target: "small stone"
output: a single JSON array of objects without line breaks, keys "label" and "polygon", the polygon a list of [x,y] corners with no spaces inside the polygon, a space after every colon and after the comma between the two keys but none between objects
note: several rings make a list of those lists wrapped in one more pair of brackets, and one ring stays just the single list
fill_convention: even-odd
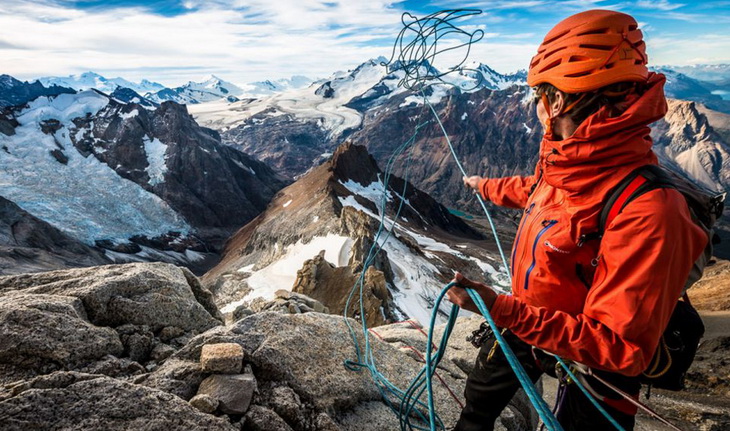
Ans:
[{"label": "small stone", "polygon": [[314,309],[305,304],[300,304],[299,307],[302,313],[313,312],[314,310]]},{"label": "small stone", "polygon": [[321,303],[321,302],[317,301],[313,303],[313,307],[314,311],[320,313],[325,313],[329,311],[325,309],[327,308]]},{"label": "small stone", "polygon": [[245,421],[242,430],[259,431],[291,431],[292,429],[286,422],[273,411],[265,407],[253,405],[245,417]]},{"label": "small stone", "polygon": [[240,374],[243,363],[244,352],[242,347],[238,344],[234,343],[205,344],[202,348],[200,359],[201,367],[204,372],[230,374]]},{"label": "small stone", "polygon": [[234,310],[231,318],[233,322],[236,322],[255,313],[254,311],[247,307],[243,305],[241,305]]},{"label": "small stone", "polygon": [[290,314],[301,314],[301,312],[300,307],[293,303],[290,303],[288,307],[288,310]]},{"label": "small stone", "polygon": [[291,292],[283,289],[282,289],[275,291],[275,295],[277,298],[288,299],[291,297]]},{"label": "small stone", "polygon": [[155,361],[158,362],[164,361],[166,359],[176,351],[173,347],[163,343],[157,343],[150,353],[150,358]]},{"label": "small stone", "polygon": [[244,414],[248,410],[256,388],[256,380],[254,376],[250,374],[241,374],[237,375],[213,375],[205,379],[200,385],[198,391],[198,395],[208,395],[219,402],[218,409],[225,414]]},{"label": "small stone", "polygon": [[315,418],[314,425],[315,429],[322,431],[340,431],[340,427],[337,426],[330,416],[325,413],[321,413]]},{"label": "small stone", "polygon": [[159,336],[160,339],[165,342],[182,336],[186,332],[181,328],[172,326],[168,326],[161,329]]},{"label": "small stone", "polygon": [[200,411],[206,413],[212,413],[218,408],[219,402],[218,400],[206,394],[200,394],[192,398],[189,402],[191,405]]}]

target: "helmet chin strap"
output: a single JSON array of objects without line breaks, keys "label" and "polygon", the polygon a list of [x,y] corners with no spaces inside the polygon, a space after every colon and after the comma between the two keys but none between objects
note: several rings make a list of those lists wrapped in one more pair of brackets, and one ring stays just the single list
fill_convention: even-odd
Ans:
[{"label": "helmet chin strap", "polygon": [[546,93],[542,91],[541,98],[542,102],[548,117],[545,122],[545,135],[550,136],[553,131],[553,125],[555,118],[568,113],[582,100],[583,100],[588,93],[582,93],[579,98],[574,101],[566,107],[565,107],[555,114],[553,114]]}]

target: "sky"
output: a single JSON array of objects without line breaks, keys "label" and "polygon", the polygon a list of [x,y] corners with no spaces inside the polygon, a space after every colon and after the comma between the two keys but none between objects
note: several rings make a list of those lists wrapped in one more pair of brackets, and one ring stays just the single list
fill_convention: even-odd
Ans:
[{"label": "sky", "polygon": [[65,76],[91,70],[110,78],[120,76],[136,82],[144,78],[172,87],[213,74],[236,84],[301,75],[321,79],[339,70],[349,70],[371,58],[390,57],[393,42],[402,27],[401,14],[407,11],[419,17],[442,9],[477,8],[484,12],[459,23],[467,30],[483,30],[484,38],[473,46],[469,59],[485,63],[499,72],[506,73],[526,68],[545,34],[560,20],[572,14],[589,9],[611,9],[629,13],[637,19],[647,41],[650,65],[730,64],[730,1],[656,0],[524,0],[461,1],[445,0],[420,1],[358,0],[77,0],[0,0],[0,74],[8,74],[22,80],[32,80],[44,76]]}]

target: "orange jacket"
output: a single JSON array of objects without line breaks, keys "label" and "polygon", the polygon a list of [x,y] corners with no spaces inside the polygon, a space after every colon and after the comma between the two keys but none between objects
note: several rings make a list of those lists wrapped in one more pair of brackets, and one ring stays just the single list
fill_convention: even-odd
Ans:
[{"label": "orange jacket", "polygon": [[683,196],[675,189],[659,189],[648,192],[628,204],[606,229],[602,240],[582,242],[581,236],[596,231],[600,212],[611,189],[636,167],[657,163],[647,125],[663,117],[667,108],[663,91],[664,75],[651,74],[647,91],[629,100],[620,116],[612,117],[603,109],[586,119],[570,138],[560,141],[543,138],[535,176],[486,179],[479,185],[482,195],[496,204],[525,209],[512,250],[512,295],[499,295],[491,311],[497,324],[510,330],[525,342],[560,356],[599,369],[636,376],[647,368],[682,290],[692,265],[706,245],[708,237],[692,220]]}]

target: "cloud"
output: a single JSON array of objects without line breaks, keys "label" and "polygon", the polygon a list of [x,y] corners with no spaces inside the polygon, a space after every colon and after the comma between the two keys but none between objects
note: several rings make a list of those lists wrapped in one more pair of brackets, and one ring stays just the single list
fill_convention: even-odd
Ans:
[{"label": "cloud", "polygon": [[[400,10],[395,9],[391,1],[373,0],[355,0],[323,2],[308,0],[266,0],[237,1],[234,5],[190,0],[186,4],[190,12],[173,16],[162,16],[140,7],[83,10],[52,3],[40,3],[18,0],[4,0],[3,8],[0,13],[0,53],[3,59],[3,72],[26,79],[47,75],[59,75],[91,70],[107,73],[154,67],[167,73],[152,77],[168,85],[175,85],[200,76],[198,72],[215,73],[238,83],[254,80],[287,76],[304,71],[309,74],[326,76],[345,65],[356,65],[369,58],[390,53],[389,42],[367,46],[370,41],[394,39],[399,28]],[[147,77],[139,73],[128,73],[129,80]],[[57,17],[53,23],[43,17]]]},{"label": "cloud", "polygon": [[[118,1],[85,3],[62,0],[0,0],[0,55],[3,59],[1,71],[23,79],[52,75],[63,75],[91,70],[110,76],[122,75],[133,80],[148,78],[173,86],[213,73],[236,83],[304,74],[313,77],[328,77],[333,71],[352,68],[370,58],[390,55],[393,43],[402,26],[400,21],[402,10],[423,7],[426,2],[385,0],[182,0],[177,3],[135,0],[136,6],[120,7]],[[504,73],[526,67],[545,33],[556,23],[567,15],[590,8],[617,9],[640,15],[644,29],[663,38],[669,22],[687,40],[678,51],[655,37],[649,54],[667,63],[685,64],[691,58],[728,58],[728,36],[706,41],[704,46],[691,46],[698,30],[689,35],[685,28],[700,23],[728,23],[727,11],[711,14],[705,9],[701,15],[688,1],[684,7],[669,0],[639,0],[638,4],[600,0],[531,0],[524,2],[509,0],[472,1],[436,0],[427,4],[431,11],[437,7],[478,7],[486,12],[458,23],[468,29],[485,31],[485,38],[473,47],[470,59],[485,63]],[[721,30],[704,25],[701,31],[720,34]],[[163,3],[167,5],[165,10],[154,10]],[[412,11],[422,17],[424,11]]]},{"label": "cloud", "polygon": [[677,9],[685,6],[685,4],[673,3],[667,0],[641,0],[634,3],[634,6],[637,8],[657,10],[665,11],[669,11]]}]

